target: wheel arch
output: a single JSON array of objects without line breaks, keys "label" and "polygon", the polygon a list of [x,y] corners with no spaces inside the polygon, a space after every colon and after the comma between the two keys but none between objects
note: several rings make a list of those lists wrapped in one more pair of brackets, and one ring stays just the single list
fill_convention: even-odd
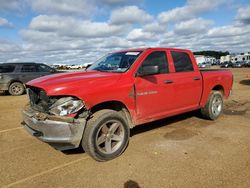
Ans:
[{"label": "wheel arch", "polygon": [[113,100],[111,101],[107,101],[100,103],[99,103],[95,105],[89,109],[92,112],[90,113],[94,113],[100,110],[107,109],[115,110],[116,111],[122,114],[126,119],[130,128],[133,128],[134,126],[130,112],[125,104],[120,101]]},{"label": "wheel arch", "polygon": [[225,96],[225,89],[222,84],[217,84],[211,87],[211,85],[209,88],[205,88],[203,92],[203,94],[200,102],[200,106],[203,107],[204,107],[209,99],[209,97],[211,93],[211,92],[216,91],[220,91],[222,93],[223,99]]},{"label": "wheel arch", "polygon": [[26,88],[24,83],[18,79],[14,79],[10,80],[8,84],[8,89],[12,83],[17,82],[18,82],[24,85],[25,89]]},{"label": "wheel arch", "polygon": [[215,85],[212,89],[212,91],[220,91],[224,97],[224,87],[222,85],[218,84],[219,85]]}]

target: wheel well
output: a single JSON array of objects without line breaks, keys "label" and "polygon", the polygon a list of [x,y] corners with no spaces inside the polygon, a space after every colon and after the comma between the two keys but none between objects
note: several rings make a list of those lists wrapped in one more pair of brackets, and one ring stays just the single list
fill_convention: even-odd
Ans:
[{"label": "wheel well", "polygon": [[214,86],[212,90],[215,91],[221,91],[224,96],[224,89],[222,85],[217,85],[215,86]]},{"label": "wheel well", "polygon": [[12,80],[9,82],[8,89],[12,83],[17,82],[18,82],[24,85],[23,82],[22,82],[19,80]]},{"label": "wheel well", "polygon": [[91,113],[94,113],[100,110],[107,109],[115,110],[116,111],[122,114],[126,119],[130,128],[134,127],[134,126],[132,122],[131,116],[128,109],[127,108],[122,102],[118,101],[110,101],[106,102],[100,103],[94,106],[90,109]]}]

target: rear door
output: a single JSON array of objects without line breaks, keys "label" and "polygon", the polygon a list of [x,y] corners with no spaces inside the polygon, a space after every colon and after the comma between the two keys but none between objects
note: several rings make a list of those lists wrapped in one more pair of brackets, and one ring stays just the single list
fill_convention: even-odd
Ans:
[{"label": "rear door", "polygon": [[201,100],[202,90],[202,77],[200,73],[199,69],[194,69],[192,61],[189,54],[187,52],[171,50],[170,53],[171,59],[172,57],[172,62],[174,66],[175,71],[176,72],[171,74],[171,78],[173,82],[174,96],[174,108],[177,110],[183,110],[195,108],[199,106],[200,98]]}]

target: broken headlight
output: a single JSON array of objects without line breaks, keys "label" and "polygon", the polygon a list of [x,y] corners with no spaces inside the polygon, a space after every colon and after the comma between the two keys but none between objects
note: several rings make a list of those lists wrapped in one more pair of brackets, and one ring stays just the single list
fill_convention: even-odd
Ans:
[{"label": "broken headlight", "polygon": [[59,99],[49,107],[49,112],[54,115],[64,116],[78,112],[80,109],[84,107],[84,103],[80,100],[72,97],[64,97]]}]

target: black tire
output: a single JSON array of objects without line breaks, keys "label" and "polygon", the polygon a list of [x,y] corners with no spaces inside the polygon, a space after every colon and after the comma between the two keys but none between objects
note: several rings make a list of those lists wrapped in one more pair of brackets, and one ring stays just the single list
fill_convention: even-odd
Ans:
[{"label": "black tire", "polygon": [[10,84],[8,91],[11,95],[16,96],[22,95],[24,93],[25,89],[23,84],[19,82],[12,82],[14,83]]},{"label": "black tire", "polygon": [[92,117],[88,121],[84,133],[83,132],[82,145],[83,149],[93,158],[98,161],[107,161],[115,158],[119,156],[125,150],[127,146],[129,141],[130,131],[128,124],[124,117],[116,111],[107,109],[101,110],[94,113]]},{"label": "black tire", "polygon": [[212,91],[206,104],[202,109],[201,107],[201,113],[203,117],[207,119],[214,120],[218,118],[221,114],[223,110],[223,96],[221,92],[219,91]]}]

